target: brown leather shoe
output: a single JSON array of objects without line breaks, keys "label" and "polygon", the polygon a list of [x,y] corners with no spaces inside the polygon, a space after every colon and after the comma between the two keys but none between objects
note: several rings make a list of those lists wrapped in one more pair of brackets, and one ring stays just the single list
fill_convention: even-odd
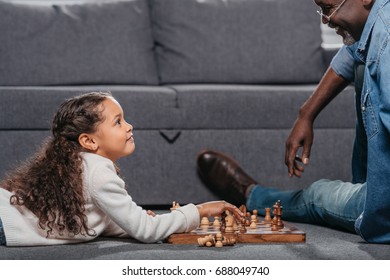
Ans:
[{"label": "brown leather shoe", "polygon": [[246,203],[245,193],[247,188],[252,185],[257,184],[257,182],[244,172],[237,162],[228,156],[222,153],[210,150],[206,150],[199,154],[197,160],[198,173],[204,182],[209,188],[223,199],[238,206]]}]

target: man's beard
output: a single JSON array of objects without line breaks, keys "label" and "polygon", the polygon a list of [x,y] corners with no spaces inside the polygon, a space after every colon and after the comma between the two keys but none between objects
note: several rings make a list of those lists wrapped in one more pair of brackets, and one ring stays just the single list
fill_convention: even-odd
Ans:
[{"label": "man's beard", "polygon": [[[349,32],[339,27],[336,27],[335,29],[338,34],[343,37],[343,43],[346,45],[353,45],[356,41]],[[343,33],[341,34],[338,33]]]},{"label": "man's beard", "polygon": [[345,31],[343,39],[343,43],[346,45],[353,45],[356,41],[349,32]]}]

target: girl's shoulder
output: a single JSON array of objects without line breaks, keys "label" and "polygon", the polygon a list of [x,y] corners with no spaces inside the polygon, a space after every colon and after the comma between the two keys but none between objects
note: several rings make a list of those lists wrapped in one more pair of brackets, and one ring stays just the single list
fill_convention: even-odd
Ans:
[{"label": "girl's shoulder", "polygon": [[109,159],[107,158],[94,153],[86,152],[81,152],[80,154],[82,159],[86,161],[91,161],[111,163],[113,166],[113,162]]},{"label": "girl's shoulder", "polygon": [[110,160],[106,158],[92,153],[85,152],[81,154],[83,162],[83,172],[84,184],[87,189],[94,190],[95,194],[98,190],[100,191],[108,186],[112,189],[114,185],[121,189],[123,189],[125,185],[123,180],[118,176],[114,163]]},{"label": "girl's shoulder", "polygon": [[85,152],[81,153],[81,155],[83,162],[84,168],[89,171],[95,171],[101,169],[111,170],[116,173],[116,170],[113,162],[110,160],[102,156],[96,154]]}]

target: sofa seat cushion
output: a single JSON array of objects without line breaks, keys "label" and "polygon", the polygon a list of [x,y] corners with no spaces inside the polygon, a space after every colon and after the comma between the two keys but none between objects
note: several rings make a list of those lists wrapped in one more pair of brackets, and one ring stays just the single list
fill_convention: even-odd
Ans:
[{"label": "sofa seat cushion", "polygon": [[[256,129],[260,128],[269,129],[290,129],[295,121],[300,107],[315,89],[315,85],[282,85],[276,86],[256,85],[173,85],[169,87],[176,91],[178,107],[180,111],[180,126],[184,129]],[[345,91],[338,96],[319,116],[315,123],[317,128],[353,128],[355,124],[354,91],[352,87],[348,87]]]},{"label": "sofa seat cushion", "polygon": [[174,118],[177,113],[177,97],[175,91],[166,87],[150,86],[68,86],[64,87],[0,87],[0,129],[10,129],[14,130],[29,129],[34,129],[38,130],[51,128],[51,121],[60,104],[68,98],[84,93],[94,91],[110,91],[119,102],[124,110],[126,120],[133,125],[135,130],[139,129],[168,128],[172,125],[178,126],[177,122],[180,117]]},{"label": "sofa seat cushion", "polygon": [[275,1],[261,0],[151,0],[153,28],[154,37],[156,41],[156,53],[161,83],[310,83],[319,81],[325,69],[323,55],[320,22],[316,9],[316,5],[311,1],[303,0],[281,0]]},{"label": "sofa seat cushion", "polygon": [[154,59],[149,12],[147,1],[143,0],[129,0],[127,1],[115,1],[94,3],[90,2],[71,5],[62,4],[58,5],[41,5],[0,2],[0,85],[28,86],[43,85],[102,84],[137,84],[154,85],[158,83],[156,64]]}]

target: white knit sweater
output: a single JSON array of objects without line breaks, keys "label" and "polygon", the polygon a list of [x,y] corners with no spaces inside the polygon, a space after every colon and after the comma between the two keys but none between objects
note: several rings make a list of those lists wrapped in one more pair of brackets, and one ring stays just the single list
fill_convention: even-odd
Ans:
[{"label": "white knit sweater", "polygon": [[149,215],[141,207],[137,206],[125,189],[125,182],[117,176],[113,162],[106,158],[90,153],[83,153],[84,182],[86,202],[85,213],[88,219],[89,228],[95,231],[96,236],[70,236],[66,233],[61,236],[56,233],[47,237],[47,232],[38,227],[38,218],[25,207],[10,205],[9,199],[12,194],[4,189],[0,189],[0,217],[3,223],[7,246],[28,246],[49,245],[84,242],[94,239],[98,236],[131,237],[146,243],[152,243],[162,240],[173,233],[189,231],[198,227],[200,219],[199,213],[195,205],[189,204],[171,212],[153,217]]}]

